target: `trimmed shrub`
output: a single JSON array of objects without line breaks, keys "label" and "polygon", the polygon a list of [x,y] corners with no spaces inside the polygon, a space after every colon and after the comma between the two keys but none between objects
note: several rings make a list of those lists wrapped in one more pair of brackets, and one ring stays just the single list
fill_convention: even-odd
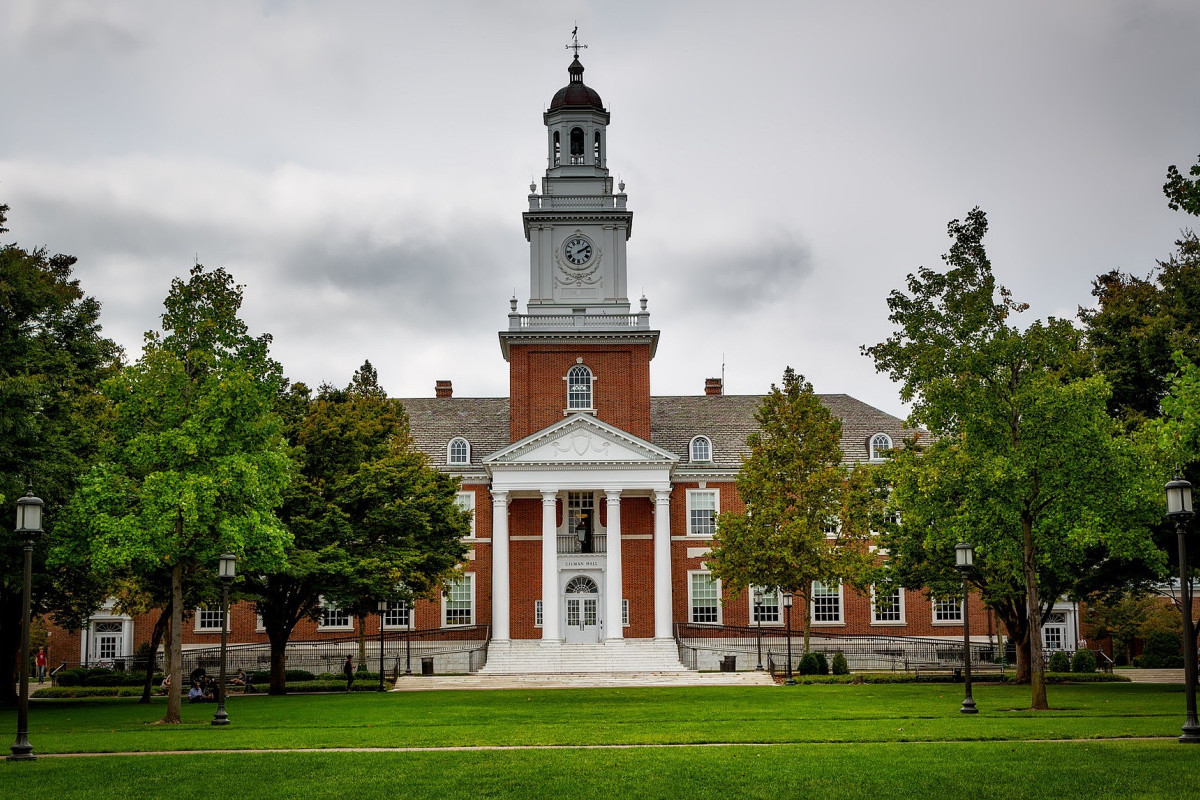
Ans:
[{"label": "trimmed shrub", "polygon": [[1149,634],[1142,655],[1134,660],[1134,666],[1150,669],[1171,668],[1178,668],[1183,666],[1180,638],[1177,634],[1165,632],[1157,632]]},{"label": "trimmed shrub", "polygon": [[1071,671],[1071,660],[1065,651],[1055,651],[1051,656],[1049,663],[1049,672],[1066,673]]},{"label": "trimmed shrub", "polygon": [[817,672],[813,674],[828,675],[830,672],[829,664],[825,653],[820,651],[813,653],[817,663]]},{"label": "trimmed shrub", "polygon": [[[309,681],[314,680],[316,676],[311,671],[296,669],[289,669],[285,671],[285,679],[287,682],[298,681]],[[270,672],[261,670],[249,673],[251,683],[269,683],[270,679]]]},{"label": "trimmed shrub", "polygon": [[848,675],[849,671],[847,661],[843,653],[839,652],[834,654],[832,661],[832,675]]},{"label": "trimmed shrub", "polygon": [[816,657],[816,653],[810,652],[801,659],[796,670],[796,674],[803,675],[812,675],[819,674],[819,663]]},{"label": "trimmed shrub", "polygon": [[1074,673],[1086,674],[1095,673],[1097,668],[1096,658],[1092,651],[1085,649],[1081,649],[1076,651],[1072,659],[1071,666],[1071,671]]}]

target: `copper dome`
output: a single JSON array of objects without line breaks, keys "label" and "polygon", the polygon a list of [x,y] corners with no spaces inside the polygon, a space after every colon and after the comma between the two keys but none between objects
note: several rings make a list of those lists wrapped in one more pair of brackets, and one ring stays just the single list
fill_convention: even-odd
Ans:
[{"label": "copper dome", "polygon": [[587,107],[604,112],[602,100],[597,92],[584,84],[582,78],[584,69],[577,57],[569,67],[570,80],[569,84],[558,91],[552,99],[549,107],[551,111],[561,108],[570,107]]}]

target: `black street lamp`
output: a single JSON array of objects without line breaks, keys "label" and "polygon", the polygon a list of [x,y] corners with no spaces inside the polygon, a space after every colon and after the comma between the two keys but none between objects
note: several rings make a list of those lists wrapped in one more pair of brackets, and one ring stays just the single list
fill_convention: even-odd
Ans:
[{"label": "black street lamp", "polygon": [[787,634],[786,635],[787,651],[786,672],[787,678],[784,685],[797,685],[792,673],[792,651],[791,640],[792,636],[791,615],[791,611],[793,603],[793,594],[789,591],[784,591],[782,596],[785,609]]},{"label": "black street lamp", "polygon": [[35,538],[42,533],[42,521],[43,501],[34,496],[30,487],[25,496],[18,499],[14,534],[25,539],[23,548],[24,562],[21,639],[19,678],[19,699],[16,737],[7,760],[14,761],[36,760],[32,746],[28,739],[29,677],[29,638],[31,619],[32,552]]},{"label": "black street lamp", "polygon": [[1186,541],[1187,523],[1194,513],[1192,501],[1191,483],[1178,474],[1174,479],[1166,484],[1167,514],[1175,524],[1178,541],[1183,624],[1185,689],[1187,718],[1178,741],[1182,743],[1200,743],[1200,722],[1197,717],[1196,692],[1197,668],[1197,654],[1192,613],[1192,589],[1188,571]]},{"label": "black street lamp", "polygon": [[753,594],[754,605],[757,624],[756,638],[757,646],[757,661],[756,670],[760,671],[763,670],[762,657],[762,640],[761,636],[762,624],[762,606],[764,598],[763,588],[755,586]]},{"label": "black street lamp", "polygon": [[380,599],[377,606],[379,614],[379,636],[380,644],[379,667],[379,682],[378,691],[381,692],[385,691],[384,684],[384,648],[385,644],[384,635],[384,625],[385,615],[389,607],[389,601],[385,599]]},{"label": "black street lamp", "polygon": [[236,574],[236,556],[230,553],[225,553],[219,557],[219,577],[222,583],[223,594],[219,678],[218,685],[218,707],[210,724],[219,726],[230,724],[225,708],[226,682],[227,643],[230,618],[230,608],[229,593],[230,585]]},{"label": "black street lamp", "polygon": [[971,660],[970,645],[968,595],[968,574],[973,566],[973,549],[970,544],[963,542],[956,545],[956,567],[961,571],[963,586],[962,599],[965,696],[960,709],[961,713],[970,714],[979,713],[972,695]]}]

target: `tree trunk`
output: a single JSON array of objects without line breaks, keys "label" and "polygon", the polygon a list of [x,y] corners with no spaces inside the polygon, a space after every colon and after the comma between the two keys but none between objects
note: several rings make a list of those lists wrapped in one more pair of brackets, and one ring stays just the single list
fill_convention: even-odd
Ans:
[{"label": "tree trunk", "polygon": [[153,628],[147,660],[146,669],[146,677],[141,698],[138,704],[147,704],[151,702],[153,675],[158,650],[167,622],[172,604],[168,604],[168,607],[162,610]]},{"label": "tree trunk", "polygon": [[810,647],[810,614],[809,610],[810,606],[807,596],[801,592],[800,597],[803,602],[803,615],[802,619],[803,629],[803,646],[804,654],[807,655]]},{"label": "tree trunk", "polygon": [[286,654],[287,644],[290,637],[288,631],[268,630],[268,636],[270,644],[270,681],[268,693],[272,695],[286,695]]},{"label": "tree trunk", "polygon": [[1016,658],[1016,672],[1015,683],[1029,683],[1028,630],[1028,621],[1021,612],[1023,610],[1007,603],[999,603],[990,607],[1003,624],[1008,638],[1015,644]]},{"label": "tree trunk", "polygon": [[[182,565],[178,560],[172,568],[171,579],[171,630],[170,634],[171,680],[168,692],[167,708],[162,723],[181,723],[181,705],[183,677],[182,670]],[[177,534],[181,531],[183,519],[177,518]]]},{"label": "tree trunk", "polygon": [[21,637],[21,628],[20,621],[22,617],[20,583],[15,594],[7,593],[3,594],[4,600],[15,599],[15,602],[0,603],[0,611],[3,615],[4,623],[0,624],[0,705],[14,707],[18,704],[17,682],[17,672],[19,665],[19,653]]},{"label": "tree trunk", "polygon": [[358,632],[358,663],[359,667],[363,667],[367,664],[366,649],[366,634],[365,630],[366,616],[360,614],[357,618],[358,624],[357,628]]},{"label": "tree trunk", "polygon": [[1038,595],[1034,545],[1032,534],[1032,519],[1027,512],[1022,512],[1022,518],[1024,575],[1026,587],[1026,602],[1029,624],[1027,634],[1029,649],[1029,670],[1031,689],[1031,710],[1048,710],[1041,636],[1041,615]]}]

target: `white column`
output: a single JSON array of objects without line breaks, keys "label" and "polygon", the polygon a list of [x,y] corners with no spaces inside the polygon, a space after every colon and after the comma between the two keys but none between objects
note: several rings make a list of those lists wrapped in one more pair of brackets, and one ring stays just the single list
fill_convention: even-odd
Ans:
[{"label": "white column", "polygon": [[670,503],[670,490],[654,491],[654,501],[655,507],[654,524],[654,636],[659,639],[673,639],[672,623],[673,619],[671,558]]},{"label": "white column", "polygon": [[507,641],[510,637],[510,559],[507,502],[507,491],[492,491],[492,529],[491,533],[492,551],[492,635],[493,641]]},{"label": "white column", "polygon": [[620,501],[620,489],[606,489],[607,520],[606,537],[607,548],[606,563],[606,622],[605,639],[623,639],[622,612],[623,587],[622,566],[622,536]]},{"label": "white column", "polygon": [[556,491],[542,491],[542,599],[543,613],[542,640],[561,640],[559,626],[559,610],[557,555]]}]

